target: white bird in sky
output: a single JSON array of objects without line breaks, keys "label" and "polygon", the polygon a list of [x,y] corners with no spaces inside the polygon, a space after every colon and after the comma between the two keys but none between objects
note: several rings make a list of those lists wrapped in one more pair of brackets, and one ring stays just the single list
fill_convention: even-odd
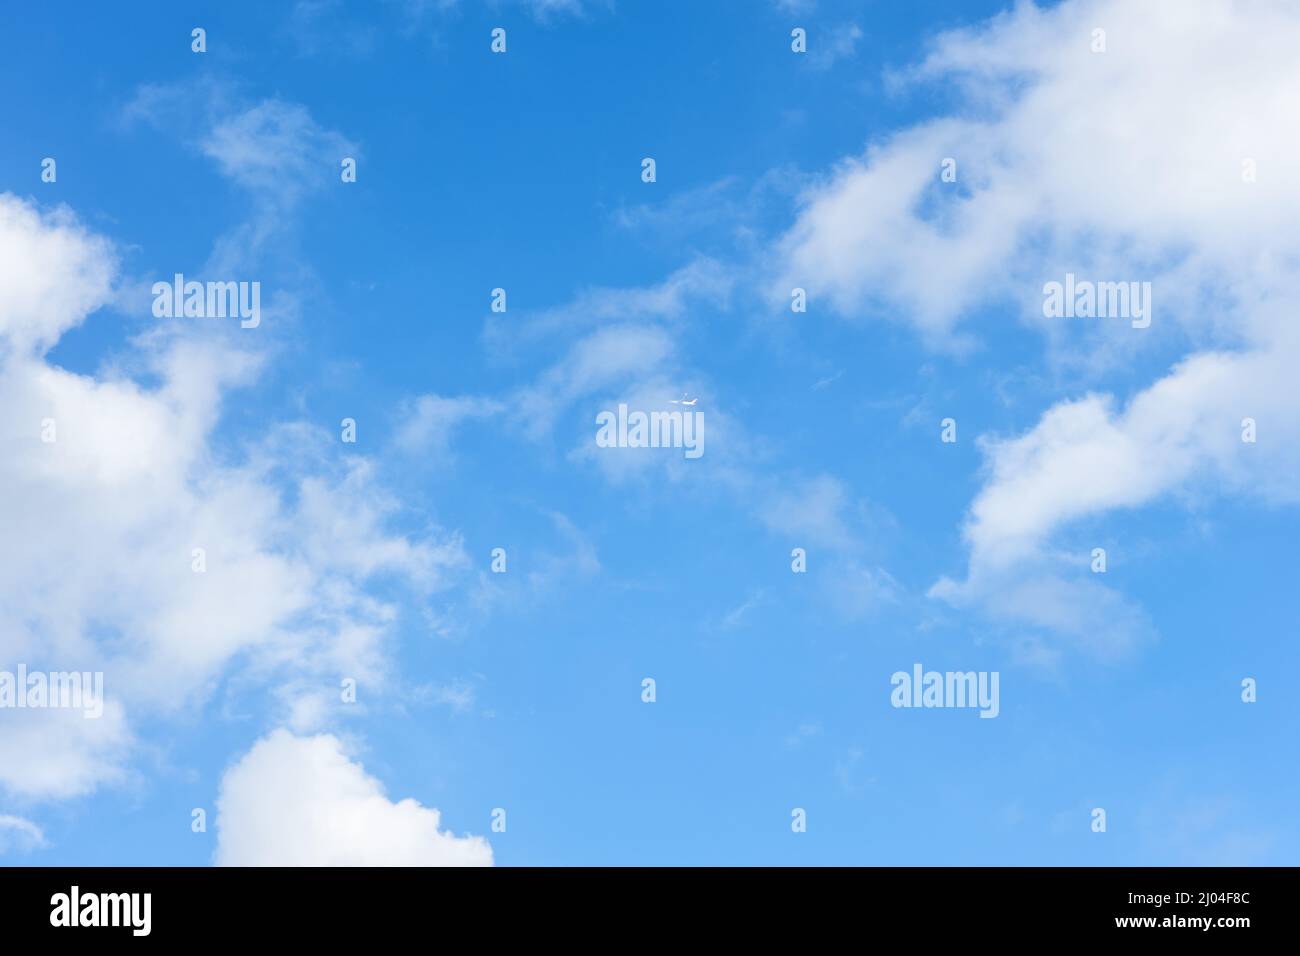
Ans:
[{"label": "white bird in sky", "polygon": [[687,393],[683,393],[683,400],[670,400],[670,403],[674,404],[678,404],[686,406],[694,406],[698,401],[698,397],[687,401],[686,398]]}]

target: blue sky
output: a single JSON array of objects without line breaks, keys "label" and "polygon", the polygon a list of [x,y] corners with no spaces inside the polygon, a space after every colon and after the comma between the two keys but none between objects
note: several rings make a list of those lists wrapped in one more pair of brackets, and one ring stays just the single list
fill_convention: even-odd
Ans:
[{"label": "blue sky", "polygon": [[[0,153],[0,369],[8,421],[0,669],[103,670],[109,710],[99,719],[0,708],[0,862],[10,865],[271,863],[722,864],[1293,864],[1297,856],[1296,561],[1300,423],[1287,304],[1299,284],[1292,132],[1277,129],[1274,98],[1300,91],[1286,46],[1300,31],[1294,9],[1215,3],[1203,23],[1177,5],[815,2],[326,2],[288,4],[28,5],[0,39],[6,146]],[[596,414],[619,405],[667,410],[686,393],[705,419],[705,453],[596,446]],[[153,316],[150,285],[179,273],[198,280],[260,282],[262,322]],[[1153,319],[1044,317],[1041,287],[1069,271],[1100,281],[1151,281]],[[891,674],[925,670],[999,673],[1000,712],[891,707]],[[57,443],[35,440],[47,414],[59,422]],[[342,157],[356,158],[357,182],[341,182]],[[1242,418],[1258,421],[1258,441],[1240,441]],[[490,52],[492,28],[507,30],[506,53]]]}]

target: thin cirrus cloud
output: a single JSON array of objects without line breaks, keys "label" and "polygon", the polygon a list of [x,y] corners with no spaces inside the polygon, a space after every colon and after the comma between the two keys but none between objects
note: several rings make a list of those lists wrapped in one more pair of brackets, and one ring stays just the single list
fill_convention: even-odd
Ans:
[{"label": "thin cirrus cloud", "polygon": [[0,816],[0,855],[9,852],[26,852],[47,845],[43,831],[39,826],[24,818],[6,814]]}]

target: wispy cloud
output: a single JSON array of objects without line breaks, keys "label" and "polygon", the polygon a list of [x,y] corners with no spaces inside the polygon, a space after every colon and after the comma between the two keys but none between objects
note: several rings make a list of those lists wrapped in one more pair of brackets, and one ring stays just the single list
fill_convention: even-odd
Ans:
[{"label": "wispy cloud", "polygon": [[0,854],[16,852],[25,853],[46,846],[47,842],[42,829],[30,821],[13,815],[0,815]]}]

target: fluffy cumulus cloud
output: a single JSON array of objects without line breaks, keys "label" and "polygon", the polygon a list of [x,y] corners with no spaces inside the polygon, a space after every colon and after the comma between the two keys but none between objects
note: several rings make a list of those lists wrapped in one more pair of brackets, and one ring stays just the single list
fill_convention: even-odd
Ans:
[{"label": "fluffy cumulus cloud", "polygon": [[[338,443],[302,425],[270,423],[268,436],[229,455],[218,454],[213,438],[225,396],[251,380],[264,358],[213,334],[152,337],[133,345],[130,361],[94,374],[78,374],[51,362],[47,350],[112,299],[117,267],[111,242],[86,230],[67,209],[45,211],[9,195],[0,197],[0,392],[3,405],[0,516],[8,544],[0,556],[0,660],[46,671],[103,671],[106,700],[102,716],[89,720],[76,711],[5,709],[0,715],[0,788],[32,799],[72,797],[123,779],[130,769],[133,719],[200,707],[237,663],[297,714],[296,725],[320,708],[302,708],[295,697],[347,673],[362,679],[385,668],[384,642],[397,609],[370,596],[367,585],[380,578],[399,582],[418,599],[430,596],[465,559],[457,535],[412,539],[388,530],[398,504],[385,496],[368,460],[331,453]],[[143,369],[147,387],[117,368]]]},{"label": "fluffy cumulus cloud", "polygon": [[87,313],[106,301],[116,267],[109,242],[86,231],[65,208],[44,213],[8,194],[0,196],[0,346],[8,352],[26,352],[51,346],[63,332],[81,322]]},{"label": "fluffy cumulus cloud", "polygon": [[493,853],[485,838],[470,836],[459,837],[439,829],[440,813],[411,799],[390,802],[378,781],[347,756],[340,741],[331,735],[300,737],[279,729],[259,742],[223,776],[218,802],[216,864],[232,866],[288,865],[293,866],[491,866]]},{"label": "fluffy cumulus cloud", "polygon": [[[1105,653],[1118,652],[1149,630],[1139,609],[1052,558],[1052,538],[1076,519],[1138,505],[1192,486],[1293,502],[1300,472],[1300,427],[1293,382],[1300,341],[1288,309],[1298,289],[1300,189],[1286,164],[1300,149],[1300,131],[1275,119],[1300,93],[1300,64],[1286,53],[1300,41],[1300,11],[1288,3],[1201,3],[1194,18],[1174,0],[1139,4],[1102,0],[1041,8],[1025,3],[977,28],[941,35],[922,64],[898,78],[901,83],[936,83],[958,93],[963,109],[876,142],[806,195],[800,216],[777,246],[782,289],[798,286],[843,315],[907,320],[934,347],[959,351],[990,329],[973,324],[976,318],[1045,338],[1052,361],[1086,377],[1159,350],[1186,352],[1165,374],[1129,397],[1096,391],[1064,396],[1022,435],[983,438],[988,478],[972,505],[966,526],[971,561],[965,580],[941,580],[931,593],[962,605],[982,605],[1019,621],[1092,641],[1098,623],[1109,623]],[[1043,286],[1070,271],[1087,280],[1152,282],[1152,327],[1135,330],[1126,320],[1048,319],[1042,314]],[[957,160],[957,183],[942,183],[939,168],[946,157]],[[1241,442],[1242,421],[1257,421],[1258,443]]]},{"label": "fluffy cumulus cloud", "polygon": [[[141,722],[200,713],[224,682],[227,694],[253,695],[299,733],[317,732],[337,719],[339,673],[364,682],[388,673],[392,632],[404,602],[432,616],[431,601],[467,563],[459,535],[428,527],[416,538],[393,530],[402,508],[384,489],[373,460],[341,451],[336,438],[302,422],[270,420],[242,441],[216,440],[226,403],[257,378],[274,353],[274,340],[199,323],[162,324],[122,346],[115,358],[92,372],[70,370],[50,357],[64,335],[85,322],[111,322],[111,307],[140,301],[120,272],[118,249],[63,207],[47,209],[5,193],[0,200],[0,441],[7,450],[0,462],[0,522],[8,544],[0,554],[0,659],[8,669],[103,673],[102,712],[89,716],[72,707],[0,710],[0,795],[31,803],[82,796],[132,779],[142,754],[165,755],[166,741],[137,739]],[[275,100],[239,107],[224,87],[143,89],[126,111],[127,120],[203,116],[187,137],[235,186],[271,201],[215,243],[211,261],[231,271],[259,258],[263,240],[293,228],[286,215],[307,195],[307,184],[328,176],[346,142],[296,105]],[[437,811],[382,801],[377,783],[330,750],[331,738],[298,739],[284,734],[264,740],[228,779],[225,854],[248,859],[251,820],[239,784],[264,772],[262,761],[300,769],[323,830],[379,827],[367,862],[409,861],[414,848],[432,846],[449,862],[491,862],[482,841],[457,841],[437,833]],[[0,818],[0,848],[32,849],[45,843],[40,828],[16,816]],[[258,860],[281,862],[278,842],[269,840]],[[280,812],[294,813],[278,783]]]},{"label": "fluffy cumulus cloud", "polygon": [[[1298,242],[1291,224],[1300,192],[1283,172],[1300,134],[1274,119],[1300,83],[1300,69],[1286,53],[1300,29],[1300,14],[1289,4],[1209,2],[1192,18],[1175,0],[1138,4],[1109,2],[1065,3],[1046,11],[1027,3],[977,29],[941,35],[928,58],[903,80],[949,86],[965,105],[962,112],[904,130],[872,145],[808,194],[800,217],[781,243],[783,290],[799,284],[845,313],[872,312],[904,318],[933,338],[946,335],[992,296],[1008,295],[1041,323],[1039,288],[1061,268],[1136,269],[1147,279],[1192,279],[1209,270],[1224,283],[1244,269],[1265,271]],[[1173,304],[1195,301],[1200,290],[1167,282],[1160,287],[1162,321],[1206,322],[1205,316],[1180,316]],[[957,183],[940,182],[940,164],[946,157],[957,160]],[[1106,52],[1091,52],[1093,29],[1106,30]],[[1254,159],[1259,180],[1243,183],[1243,160]]]}]

